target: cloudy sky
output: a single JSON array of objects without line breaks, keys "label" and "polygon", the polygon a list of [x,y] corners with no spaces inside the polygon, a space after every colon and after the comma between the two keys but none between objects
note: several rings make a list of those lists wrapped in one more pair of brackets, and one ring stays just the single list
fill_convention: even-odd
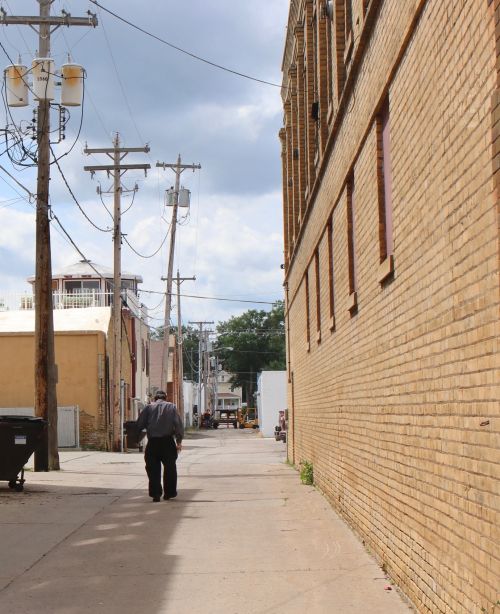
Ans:
[{"label": "cloudy sky", "polygon": [[[100,227],[109,228],[111,220],[95,190],[99,184],[106,191],[111,184],[102,173],[92,179],[82,166],[110,163],[104,156],[84,156],[83,147],[110,147],[116,131],[126,147],[151,146],[150,154],[129,154],[126,163],[149,163],[153,167],[146,178],[138,170],[125,174],[124,187],[140,186],[131,208],[124,214],[122,230],[135,250],[147,256],[156,251],[167,233],[172,210],[164,207],[164,191],[174,183],[174,173],[154,167],[157,161],[174,163],[180,153],[184,163],[201,163],[202,171],[184,171],[181,183],[192,191],[190,212],[178,227],[175,266],[184,277],[196,275],[196,282],[184,282],[182,289],[187,294],[271,302],[282,297],[282,252],[281,167],[278,131],[283,121],[279,88],[236,76],[191,58],[137,31],[86,0],[54,0],[52,14],[66,10],[74,16],[84,16],[87,10],[96,12],[100,25],[95,29],[83,27],[61,28],[52,35],[52,55],[57,67],[66,61],[68,53],[87,70],[81,132],[72,151],[59,162],[72,190],[91,219]],[[228,0],[156,1],[101,0],[102,5],[147,31],[207,60],[271,83],[280,84],[280,72],[289,0],[254,0],[247,2]],[[33,206],[25,200],[23,191],[0,168],[0,297],[28,290],[25,279],[34,273],[35,234]],[[94,229],[77,208],[54,165],[51,171],[51,203],[54,211],[87,258],[110,267],[113,261],[111,235]],[[164,292],[169,239],[155,258],[139,258],[125,243],[122,252],[123,269],[144,276],[143,290]],[[264,304],[183,298],[183,320],[224,320],[249,308],[269,308]],[[0,49],[4,67],[20,56],[24,65],[30,65],[38,47],[37,35],[28,27],[0,26],[0,39],[6,51]],[[53,270],[82,258],[54,227],[52,229]],[[33,193],[36,185],[36,170],[13,167],[6,153],[1,153],[0,164]],[[53,147],[59,156],[66,152],[77,139],[82,110],[73,107],[64,143]],[[38,14],[38,3],[34,0],[1,0],[10,15]],[[1,104],[2,129],[13,120],[21,126],[30,122],[33,108],[7,110]],[[159,325],[163,314],[162,295],[143,292],[141,296]],[[122,206],[125,211],[131,203],[130,197],[124,196]],[[112,196],[104,196],[104,203],[112,210]]]}]

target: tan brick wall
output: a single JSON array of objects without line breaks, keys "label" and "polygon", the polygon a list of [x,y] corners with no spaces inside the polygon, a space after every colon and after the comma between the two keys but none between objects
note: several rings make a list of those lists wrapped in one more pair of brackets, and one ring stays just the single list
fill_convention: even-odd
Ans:
[{"label": "tan brick wall", "polygon": [[[354,20],[360,19],[344,88],[330,124],[323,163],[319,166],[287,269],[289,372],[289,456],[294,462],[313,461],[316,484],[374,552],[421,613],[478,614],[500,600],[500,497],[499,220],[498,191],[500,99],[498,95],[496,43],[500,38],[500,1],[474,0],[372,0],[368,3],[354,2]],[[394,278],[380,284],[380,264],[376,114],[388,91],[389,96],[394,220]],[[358,312],[349,313],[346,179],[354,172],[354,216]],[[335,328],[330,331],[327,228],[330,218],[333,225]],[[317,341],[315,251],[320,249],[321,340]],[[306,314],[304,272],[309,271],[310,348],[306,347]],[[293,0],[289,19],[300,14],[301,0]]]}]

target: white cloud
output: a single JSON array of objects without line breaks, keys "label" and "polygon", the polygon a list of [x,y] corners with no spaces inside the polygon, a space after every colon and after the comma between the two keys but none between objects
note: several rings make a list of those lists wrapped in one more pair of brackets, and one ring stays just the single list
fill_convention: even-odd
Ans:
[{"label": "white cloud", "polygon": [[[184,276],[197,275],[197,282],[183,284],[183,293],[274,300],[282,294],[281,163],[278,136],[282,114],[279,88],[264,85],[212,68],[148,38],[101,11],[99,27],[84,34],[78,27],[60,30],[54,35],[52,48],[56,63],[63,63],[68,46],[75,60],[83,64],[87,71],[84,117],[79,143],[59,162],[84,211],[99,226],[106,228],[112,223],[95,191],[99,180],[105,190],[112,182],[99,172],[93,182],[83,165],[109,163],[107,156],[83,156],[85,140],[92,147],[110,147],[113,131],[119,131],[125,146],[140,146],[150,142],[151,155],[131,154],[125,162],[149,162],[153,167],[147,177],[132,171],[123,177],[125,186],[140,185],[132,208],[123,216],[123,231],[136,250],[148,255],[157,249],[165,234],[171,212],[163,207],[163,191],[175,182],[172,172],[155,169],[156,160],[175,162],[179,151],[184,161],[202,163],[202,173],[184,172],[181,182],[192,190],[191,216],[188,224],[178,228],[175,266]],[[137,3],[130,0],[109,0],[106,6],[148,30],[210,60],[261,79],[279,82],[289,0],[256,0],[244,3],[222,0],[215,3],[146,2],[147,9],[137,14]],[[25,278],[34,272],[34,214],[25,204],[0,208],[0,295],[4,287],[26,290]],[[110,233],[101,233],[88,223],[74,203],[55,166],[51,166],[51,206],[86,256],[109,267],[114,257]],[[145,289],[164,291],[167,265],[168,240],[155,258],[145,260],[134,254],[125,243],[122,247],[123,269],[143,275]],[[185,299],[183,306],[184,319],[226,319],[249,308],[251,304]],[[57,231],[52,222],[53,267],[58,268],[82,258]],[[73,109],[65,140],[54,148],[60,156],[68,150],[79,128],[79,109]],[[31,60],[18,29],[8,31],[6,44],[12,57],[21,52],[25,61]],[[12,0],[9,6],[27,13],[38,10],[36,1],[18,3]],[[34,192],[34,171],[19,173],[20,180]],[[36,47],[35,34],[25,28],[22,34],[30,47]],[[143,294],[143,300],[153,307],[159,303],[161,296]],[[11,198],[16,194],[0,183],[0,198]],[[72,15],[86,12],[86,3],[74,3]],[[29,120],[33,111],[29,109],[12,114]],[[57,13],[68,3],[56,0],[52,10]],[[129,197],[123,196],[123,209],[128,208]],[[112,208],[112,195],[104,200]],[[4,155],[1,164],[9,165]]]}]

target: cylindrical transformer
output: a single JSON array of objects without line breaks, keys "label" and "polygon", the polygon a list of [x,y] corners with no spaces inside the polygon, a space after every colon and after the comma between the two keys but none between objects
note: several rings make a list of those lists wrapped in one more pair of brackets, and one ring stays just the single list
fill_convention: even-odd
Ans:
[{"label": "cylindrical transformer", "polygon": [[7,67],[4,72],[7,101],[8,106],[15,107],[23,107],[28,105],[28,94],[27,71],[27,67],[20,64],[15,64]]},{"label": "cylindrical transformer", "polygon": [[[190,192],[187,188],[181,187],[179,191],[178,202],[178,207],[189,207],[190,203]],[[171,188],[167,190],[167,206],[173,206],[174,202],[175,194],[175,189]]]},{"label": "cylindrical transformer", "polygon": [[54,66],[54,60],[49,58],[35,58],[32,63],[33,85],[33,95],[39,100],[53,100],[54,98],[55,81]]},{"label": "cylindrical transformer", "polygon": [[62,83],[61,88],[61,106],[79,106],[82,104],[83,96],[83,88],[84,70],[81,65],[70,63],[66,63],[61,68]]},{"label": "cylindrical transformer", "polygon": [[189,207],[190,203],[190,192],[187,188],[181,187],[179,191],[179,195],[178,206],[181,207]]}]

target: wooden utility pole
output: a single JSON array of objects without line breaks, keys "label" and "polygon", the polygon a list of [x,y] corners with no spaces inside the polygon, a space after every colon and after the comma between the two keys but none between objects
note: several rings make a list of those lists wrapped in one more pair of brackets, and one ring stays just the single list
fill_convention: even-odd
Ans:
[{"label": "wooden utility pole", "polygon": [[180,287],[182,282],[187,281],[195,281],[197,277],[181,278],[179,272],[178,270],[175,280],[177,284],[177,319],[178,341],[178,403],[177,410],[183,422],[185,413],[184,405],[183,382],[183,334],[182,327],[181,304]]},{"label": "wooden utility pole", "polygon": [[202,350],[203,338],[204,334],[203,327],[206,324],[213,324],[213,321],[198,321],[196,322],[189,322],[189,324],[194,324],[199,326],[199,333],[198,340],[199,338],[198,349],[198,401],[197,405],[198,409],[198,429],[201,425],[202,412],[201,403],[202,394],[201,393],[202,389],[203,369],[203,361]]},{"label": "wooden utility pole", "polygon": [[161,389],[168,393],[169,344],[170,330],[171,303],[172,291],[173,272],[177,218],[179,202],[180,176],[184,170],[189,169],[193,170],[201,169],[201,165],[197,164],[182,164],[180,153],[176,164],[170,164],[162,162],[157,162],[156,166],[164,169],[169,168],[173,170],[176,176],[174,194],[171,228],[170,247],[169,252],[165,308],[164,329],[162,352],[162,363],[160,383]]},{"label": "wooden utility pole", "polygon": [[146,173],[151,168],[150,164],[121,164],[122,160],[130,153],[140,152],[149,153],[149,146],[126,148],[121,146],[118,132],[114,140],[112,148],[103,148],[91,149],[87,147],[83,151],[87,154],[105,154],[112,159],[113,165],[84,166],[84,170],[93,174],[97,171],[104,171],[113,177],[114,213],[113,217],[114,221],[113,241],[114,249],[113,305],[113,348],[112,415],[112,436],[111,449],[119,452],[122,448],[122,423],[123,419],[120,402],[121,394],[122,356],[122,327],[121,264],[121,244],[122,240],[121,225],[121,195],[122,191],[121,178],[124,173],[129,170],[142,170]]},{"label": "wooden utility pole", "polygon": [[208,348],[209,344],[209,334],[214,331],[208,330],[204,331],[204,344],[203,367],[203,388],[205,392],[204,397],[204,411],[207,412],[210,403],[210,394],[208,394],[208,387],[209,365],[209,352]]},{"label": "wooden utility pole", "polygon": [[[38,147],[37,160],[38,169],[37,182],[36,228],[35,309],[35,393],[34,397],[35,415],[47,419],[48,426],[41,445],[35,453],[35,471],[59,470],[57,427],[57,396],[56,392],[57,374],[55,359],[53,315],[51,253],[49,213],[50,151],[50,99],[39,99],[37,117],[37,143]],[[65,12],[59,17],[50,16],[50,8],[53,0],[38,0],[40,9],[39,16],[8,16],[3,8],[0,12],[0,25],[28,25],[34,29],[38,26],[39,43],[38,54],[40,58],[49,58],[51,50],[51,34],[61,26],[97,26],[97,18],[90,12],[86,18],[73,18],[70,14]]]}]

